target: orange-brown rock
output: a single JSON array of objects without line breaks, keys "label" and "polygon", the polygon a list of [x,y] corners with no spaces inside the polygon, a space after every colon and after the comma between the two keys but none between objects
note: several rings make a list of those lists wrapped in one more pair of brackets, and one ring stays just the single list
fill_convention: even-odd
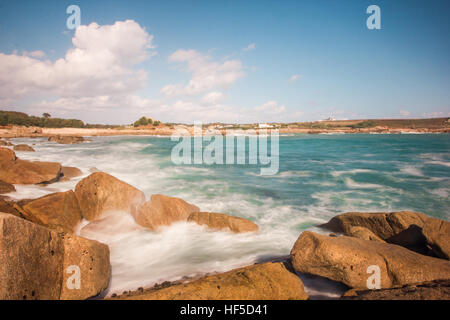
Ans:
[{"label": "orange-brown rock", "polygon": [[22,205],[22,214],[26,219],[38,224],[58,231],[69,232],[74,232],[74,228],[81,222],[82,218],[81,211],[76,197],[74,192],[72,190],[65,192],[59,192],[44,196],[37,199],[31,200]]},{"label": "orange-brown rock", "polygon": [[194,212],[189,215],[187,222],[194,222],[200,225],[204,225],[211,229],[220,230],[226,229],[236,233],[253,232],[258,231],[258,226],[251,221],[243,218],[232,216],[226,214],[206,212]]},{"label": "orange-brown rock", "polygon": [[138,224],[151,230],[155,230],[159,227],[166,226],[178,221],[186,221],[192,212],[200,212],[199,208],[179,198],[171,197],[159,194],[156,194],[151,196],[150,200],[133,210],[132,213],[135,220]]},{"label": "orange-brown rock", "polygon": [[450,278],[450,261],[431,257],[419,254],[397,245],[365,240],[346,236],[330,237],[307,231],[301,234],[291,251],[292,265],[297,272],[307,273],[324,277],[343,283],[353,288],[366,289],[369,276],[368,271],[369,266],[378,266],[380,270],[380,280],[381,288],[388,288],[398,285],[435,280],[445,278]]},{"label": "orange-brown rock", "polygon": [[77,177],[82,175],[82,171],[79,169],[75,167],[69,167],[63,166],[62,168],[60,180],[63,181],[67,181],[71,179],[72,178]]},{"label": "orange-brown rock", "polygon": [[78,136],[61,136],[57,135],[59,136],[52,136],[48,138],[48,141],[52,141],[55,142],[62,144],[74,144],[83,142],[86,140],[82,137]]},{"label": "orange-brown rock", "polygon": [[0,212],[7,213],[23,218],[23,216],[20,212],[21,210],[14,201],[7,201],[3,199],[0,199]]},{"label": "orange-brown rock", "polygon": [[0,162],[4,162],[13,161],[17,159],[17,158],[14,151],[10,149],[6,148],[4,148],[0,147]]},{"label": "orange-brown rock", "polygon": [[303,283],[297,275],[289,270],[283,263],[270,263],[260,264],[232,270],[228,272],[205,277],[188,283],[180,284],[161,289],[130,296],[121,297],[118,299],[143,300],[305,300],[309,298],[304,289]]},{"label": "orange-brown rock", "polygon": [[450,300],[450,279],[445,279],[443,280],[438,280],[406,285],[399,287],[386,289],[370,290],[358,290],[352,289],[345,293],[341,299],[346,300]]},{"label": "orange-brown rock", "polygon": [[0,180],[0,194],[8,193],[16,191],[14,185],[5,182]]},{"label": "orange-brown rock", "polygon": [[61,166],[59,163],[51,162],[45,162],[33,161],[35,162],[17,159],[13,161],[0,161],[0,180],[13,184],[29,184],[50,183],[58,181],[61,171]]},{"label": "orange-brown rock", "polygon": [[64,248],[62,239],[53,231],[12,215],[0,212],[0,299],[26,300],[27,299],[59,299],[61,290],[63,267]]},{"label": "orange-brown rock", "polygon": [[13,149],[16,151],[17,151],[34,152],[35,150],[31,147],[29,145],[23,144],[18,144],[20,145],[15,145]]},{"label": "orange-brown rock", "polygon": [[[63,267],[65,271],[63,274],[61,294],[60,299],[64,300],[85,299],[97,296],[107,288],[109,283],[111,270],[110,261],[110,254],[108,246],[99,242],[79,237],[69,234],[63,235],[64,251]],[[75,280],[71,278],[78,270],[80,274],[79,290],[75,285],[77,284]]]},{"label": "orange-brown rock", "polygon": [[436,219],[429,219],[422,229],[422,231],[427,241],[427,243],[433,254],[438,257],[445,259],[450,259],[450,222],[445,221]]},{"label": "orange-brown rock", "polygon": [[111,211],[125,211],[130,212],[145,201],[145,196],[143,192],[124,182],[104,172],[95,172],[80,181],[76,186],[75,193],[79,203],[83,217],[90,221],[95,220],[101,216],[104,212]]},{"label": "orange-brown rock", "polygon": [[346,234],[347,235],[353,237],[354,237],[365,240],[377,241],[382,242],[386,242],[380,238],[367,228],[359,226],[352,226],[347,229]]}]

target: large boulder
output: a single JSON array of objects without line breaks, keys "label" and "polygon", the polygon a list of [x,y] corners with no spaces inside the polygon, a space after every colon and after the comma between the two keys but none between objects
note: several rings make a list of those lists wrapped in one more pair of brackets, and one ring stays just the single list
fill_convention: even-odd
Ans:
[{"label": "large boulder", "polygon": [[145,201],[145,196],[143,192],[124,182],[104,172],[96,172],[83,179],[76,185],[75,194],[79,203],[83,217],[91,221],[98,219],[104,212],[111,211],[123,211],[130,212]]},{"label": "large boulder", "polygon": [[0,148],[0,180],[10,184],[30,184],[49,183],[58,181],[61,173],[61,166],[59,163],[51,162],[44,162],[34,161],[34,162],[18,159],[15,154],[14,151],[6,148]]},{"label": "large boulder", "polygon": [[28,299],[59,299],[61,290],[63,267],[64,247],[62,239],[55,232],[27,221],[5,213],[0,213],[0,300],[9,299],[17,300]]},{"label": "large boulder", "polygon": [[354,289],[347,291],[341,299],[346,300],[450,300],[450,279],[445,279],[443,280],[438,280],[421,283],[404,285],[404,286],[386,289],[370,290],[356,290]]},{"label": "large boulder", "polygon": [[15,202],[11,201],[7,201],[3,199],[0,198],[0,212],[4,213],[8,213],[14,215],[18,217],[24,218],[22,214],[21,213],[22,210],[21,209]]},{"label": "large boulder", "polygon": [[52,136],[48,138],[48,141],[52,141],[55,142],[62,144],[75,144],[80,143],[85,141],[86,140],[82,137],[76,136],[61,136],[57,135],[59,136]]},{"label": "large boulder", "polygon": [[[98,295],[108,286],[110,275],[109,250],[107,246],[96,241],[86,239],[69,234],[59,233],[25,220],[6,213],[0,213],[0,299],[86,299]],[[80,287],[72,286],[73,277],[78,276]]]},{"label": "large boulder", "polygon": [[433,218],[429,217],[422,213],[411,212],[407,211],[384,213],[383,212],[373,213],[347,212],[334,217],[327,223],[321,226],[322,227],[337,232],[341,232],[347,235],[351,236],[351,229],[356,226],[365,228],[369,230],[381,239],[387,242],[400,245],[420,253],[425,254],[428,252],[426,239],[422,233],[422,229],[425,224]]},{"label": "large boulder", "polygon": [[75,227],[81,222],[82,218],[81,211],[76,197],[74,192],[72,190],[65,192],[60,192],[51,194],[26,202],[22,207],[22,214],[26,219],[43,226],[63,232],[74,232]]},{"label": "large boulder", "polygon": [[8,193],[16,191],[14,185],[5,182],[0,180],[0,194]]},{"label": "large boulder", "polygon": [[138,224],[151,230],[155,230],[162,226],[167,226],[178,221],[186,221],[191,214],[200,211],[199,208],[179,198],[171,197],[159,194],[156,194],[151,196],[150,200],[133,210],[132,213],[135,220]]},{"label": "large boulder", "polygon": [[10,149],[0,147],[0,162],[7,162],[16,160],[17,158],[14,151]]},{"label": "large boulder", "polygon": [[423,227],[422,231],[427,241],[427,243],[430,249],[435,256],[446,259],[450,259],[450,222],[445,221],[436,219],[429,219],[427,223]]},{"label": "large boulder", "polygon": [[294,269],[298,272],[311,274],[320,276],[343,283],[353,288],[366,289],[369,276],[368,271],[370,266],[377,266],[380,271],[380,282],[381,288],[389,288],[393,286],[446,278],[450,278],[450,261],[430,257],[419,254],[397,245],[390,244],[344,236],[330,237],[307,231],[301,234],[291,251],[291,258]]},{"label": "large boulder", "polygon": [[[79,237],[69,234],[64,234],[64,259],[63,266],[65,271],[63,275],[62,288],[60,299],[65,300],[85,299],[99,295],[102,292],[108,287],[111,273],[110,258],[110,254],[108,246],[99,242]],[[80,289],[74,288],[70,285],[74,270],[71,270],[71,266],[75,266],[79,268],[80,274]]]},{"label": "large boulder", "polygon": [[31,147],[29,145],[23,144],[18,144],[20,145],[16,145],[12,148],[16,151],[17,151],[34,152],[35,150]]},{"label": "large boulder", "polygon": [[75,167],[69,167],[63,166],[62,168],[60,181],[67,181],[75,177],[81,176],[82,175],[82,171],[79,169]]},{"label": "large boulder", "polygon": [[17,159],[14,161],[0,162],[0,180],[13,184],[45,184],[58,181],[61,173],[61,166],[59,163],[51,162],[45,162],[33,161],[35,162]]},{"label": "large boulder", "polygon": [[354,237],[365,240],[377,241],[382,242],[386,242],[380,238],[367,228],[358,226],[352,226],[347,229],[346,234],[347,235],[353,237]]},{"label": "large boulder", "polygon": [[157,290],[153,289],[136,295],[124,296],[118,298],[120,299],[145,300],[306,300],[308,297],[304,289],[303,283],[297,275],[289,270],[283,263],[274,263],[270,262],[237,269],[227,272],[210,276],[187,283],[174,285],[169,287]]},{"label": "large boulder", "polygon": [[249,232],[253,232],[258,231],[258,226],[251,221],[243,218],[232,216],[226,214],[206,212],[194,212],[189,215],[187,222],[194,222],[200,225],[204,225],[212,229],[219,230],[223,229],[238,233]]}]

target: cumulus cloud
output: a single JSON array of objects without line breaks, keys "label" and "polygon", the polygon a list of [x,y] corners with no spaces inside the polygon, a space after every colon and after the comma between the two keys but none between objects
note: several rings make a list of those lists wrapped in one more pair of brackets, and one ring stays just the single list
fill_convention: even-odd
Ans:
[{"label": "cumulus cloud", "polygon": [[214,91],[203,96],[202,101],[203,103],[210,104],[216,104],[223,100],[224,99],[224,95],[222,92],[218,92]]},{"label": "cumulus cloud", "polygon": [[250,51],[255,49],[256,48],[256,44],[254,43],[249,44],[247,47],[246,47],[241,50],[245,51]]},{"label": "cumulus cloud", "polygon": [[193,75],[187,85],[179,84],[171,84],[164,86],[160,92],[167,96],[195,95],[200,94],[213,89],[229,87],[244,75],[242,64],[239,60],[227,60],[222,63],[213,61],[209,56],[200,53],[194,50],[184,50],[180,49],[170,55],[168,59],[170,63],[184,63],[187,65],[185,70]]},{"label": "cumulus cloud", "polygon": [[33,95],[50,95],[62,98],[87,97],[96,97],[101,100],[102,96],[130,93],[144,86],[147,78],[147,72],[143,70],[137,70],[133,67],[150,57],[152,53],[149,49],[153,48],[152,42],[153,36],[147,33],[139,24],[132,20],[116,22],[112,25],[101,26],[95,23],[77,28],[72,40],[73,46],[64,57],[53,62],[39,59],[44,56],[41,51],[36,51],[22,55],[0,53],[0,99],[9,98],[21,98]]},{"label": "cumulus cloud", "polygon": [[258,112],[262,112],[266,114],[273,115],[282,113],[286,111],[286,109],[284,105],[279,105],[278,102],[274,101],[269,101],[257,107],[254,107],[254,110]]}]

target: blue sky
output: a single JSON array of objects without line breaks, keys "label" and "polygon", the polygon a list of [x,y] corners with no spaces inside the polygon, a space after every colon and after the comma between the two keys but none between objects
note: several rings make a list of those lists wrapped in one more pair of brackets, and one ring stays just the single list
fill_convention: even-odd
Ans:
[{"label": "blue sky", "polygon": [[[309,121],[332,117],[340,119],[371,118],[436,117],[450,115],[450,38],[449,1],[310,0],[304,1],[291,1],[0,1],[0,75],[0,108],[21,111],[37,115],[48,110],[53,116],[74,117],[93,123],[129,123],[143,114],[166,121],[190,122],[195,120],[233,122]],[[98,26],[87,28],[78,41],[84,61],[66,56],[74,47],[75,31],[66,29],[66,8],[72,4],[80,5],[81,23],[85,27],[95,22]],[[369,30],[366,26],[366,8],[374,3],[381,8],[381,30]],[[112,43],[137,50],[124,53],[114,45],[110,51],[114,56],[107,64],[101,56],[102,48],[109,48]],[[93,40],[96,30],[105,34],[101,44]],[[148,36],[135,41],[131,35],[141,30]],[[134,59],[131,55],[140,55],[143,50],[150,54],[144,59]],[[111,29],[104,28],[128,20],[134,21]],[[57,59],[65,59],[64,67],[57,67]],[[99,75],[104,70],[116,70],[120,71]],[[62,86],[66,81],[75,84]]]}]

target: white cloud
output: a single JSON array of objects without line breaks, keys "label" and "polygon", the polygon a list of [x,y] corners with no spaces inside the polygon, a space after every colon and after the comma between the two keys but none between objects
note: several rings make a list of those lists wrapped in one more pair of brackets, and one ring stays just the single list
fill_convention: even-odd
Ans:
[{"label": "white cloud", "polygon": [[295,74],[291,76],[289,80],[289,82],[293,82],[297,81],[300,77],[300,75],[296,74]]},{"label": "white cloud", "polygon": [[406,117],[411,115],[411,113],[409,111],[405,110],[400,110],[400,115],[405,116]]},{"label": "white cloud", "polygon": [[208,104],[216,104],[223,100],[225,96],[224,95],[222,92],[213,91],[203,96],[202,101],[203,103]]},{"label": "white cloud", "polygon": [[222,63],[212,61],[210,57],[202,54],[194,50],[182,50],[180,49],[169,56],[169,62],[174,63],[186,63],[187,65],[186,71],[192,74],[192,78],[185,87],[181,84],[171,84],[164,86],[160,92],[167,96],[195,95],[200,94],[212,89],[223,88],[229,87],[239,79],[244,76],[242,64],[239,60],[227,60]]},{"label": "white cloud", "polygon": [[147,73],[143,70],[136,70],[132,67],[148,58],[153,54],[148,50],[153,48],[152,44],[153,36],[149,34],[133,20],[118,21],[111,25],[100,26],[95,23],[77,28],[74,37],[72,38],[73,48],[67,51],[65,57],[54,61],[35,59],[43,57],[41,50],[22,55],[0,53],[0,98],[20,98],[32,95],[50,95],[63,98],[78,97],[97,97],[121,94],[127,94],[143,87],[147,78]]},{"label": "white cloud", "polygon": [[250,51],[255,49],[256,48],[256,44],[254,43],[249,44],[247,47],[246,47],[241,50],[245,51]]},{"label": "white cloud", "polygon": [[282,113],[286,111],[286,109],[284,105],[280,105],[275,101],[269,101],[259,106],[255,107],[254,108],[255,111],[262,112],[269,115],[274,115]]}]

